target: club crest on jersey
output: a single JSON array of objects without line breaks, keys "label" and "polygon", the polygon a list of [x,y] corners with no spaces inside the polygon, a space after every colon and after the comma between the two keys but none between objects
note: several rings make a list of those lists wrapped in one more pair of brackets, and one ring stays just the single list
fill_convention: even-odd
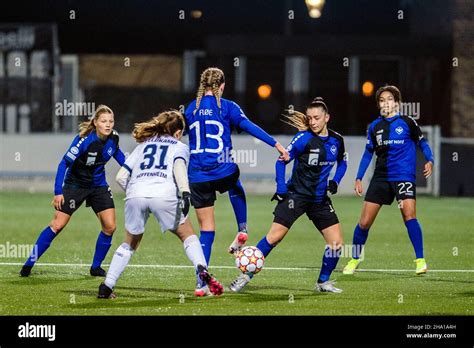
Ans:
[{"label": "club crest on jersey", "polygon": [[112,154],[113,150],[110,146],[107,151],[108,155],[111,156],[112,156]]},{"label": "club crest on jersey", "polygon": [[315,150],[310,150],[310,153],[308,157],[308,164],[312,166],[314,166],[318,165],[319,159],[319,149],[313,149]]},{"label": "club crest on jersey", "polygon": [[395,129],[395,130],[397,134],[401,135],[403,132],[403,128],[400,126]]},{"label": "club crest on jersey", "polygon": [[332,145],[330,149],[331,152],[334,156],[336,153],[337,149],[335,145]]},{"label": "club crest on jersey", "polygon": [[80,152],[79,151],[78,147],[75,146],[71,148],[70,151],[72,154],[76,155]]}]

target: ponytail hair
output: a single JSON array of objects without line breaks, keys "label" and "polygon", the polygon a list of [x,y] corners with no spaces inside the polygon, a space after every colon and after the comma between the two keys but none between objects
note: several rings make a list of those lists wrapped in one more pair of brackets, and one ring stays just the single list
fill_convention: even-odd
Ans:
[{"label": "ponytail hair", "polygon": [[[281,121],[292,126],[296,128],[300,131],[305,131],[309,129],[309,123],[306,114],[298,111],[292,110],[286,110],[287,113],[282,115],[283,117]],[[307,107],[307,109],[313,108],[320,107],[324,109],[325,113],[329,113],[328,108],[322,97],[315,97],[312,101]]]},{"label": "ponytail hair", "polygon": [[207,90],[211,89],[212,93],[216,99],[218,107],[221,108],[221,104],[219,88],[225,81],[224,73],[221,69],[214,67],[210,67],[203,71],[200,77],[200,81],[196,99],[196,107],[194,113],[199,109],[200,103],[206,91]]},{"label": "ponytail hair", "polygon": [[289,125],[298,129],[298,131],[305,131],[309,129],[309,125],[308,120],[305,114],[298,111],[292,110],[284,110],[288,113],[282,114],[283,118],[282,117],[281,121]]},{"label": "ponytail hair", "polygon": [[183,115],[179,111],[175,110],[171,110],[160,113],[156,116],[145,122],[140,123],[136,123],[133,131],[132,135],[138,143],[141,143],[148,139],[148,138],[156,136],[169,135],[173,136],[178,130],[183,130],[185,126],[185,121]]},{"label": "ponytail hair", "polygon": [[95,131],[96,128],[94,124],[94,121],[98,120],[101,114],[105,113],[109,113],[113,115],[113,111],[108,106],[101,104],[96,109],[94,113],[90,119],[79,124],[79,135],[82,139],[83,138],[87,136],[93,131]]}]

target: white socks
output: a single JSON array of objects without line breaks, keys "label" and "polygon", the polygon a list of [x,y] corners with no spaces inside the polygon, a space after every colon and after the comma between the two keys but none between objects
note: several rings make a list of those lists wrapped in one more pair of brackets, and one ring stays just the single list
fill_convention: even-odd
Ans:
[{"label": "white socks", "polygon": [[134,251],[128,244],[122,243],[115,252],[104,282],[106,286],[113,290],[117,281],[120,276],[127,266]]},{"label": "white socks", "polygon": [[196,270],[198,265],[201,265],[207,268],[207,264],[203,252],[200,240],[196,235],[192,235],[187,238],[183,243],[184,248],[187,256],[193,264]]},{"label": "white socks", "polygon": [[[115,252],[104,282],[106,286],[112,289],[114,288],[118,279],[128,264],[134,252],[134,251],[127,243],[122,243]],[[199,238],[195,235],[192,235],[183,242],[184,249],[187,256],[193,264],[196,270],[198,265],[207,266]]]}]

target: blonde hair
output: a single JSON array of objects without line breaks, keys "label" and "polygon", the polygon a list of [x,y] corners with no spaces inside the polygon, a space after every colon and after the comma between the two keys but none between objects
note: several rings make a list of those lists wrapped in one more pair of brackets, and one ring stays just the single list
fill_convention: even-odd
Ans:
[{"label": "blonde hair", "polygon": [[202,98],[205,94],[206,90],[211,89],[214,96],[216,98],[219,109],[221,106],[219,87],[225,82],[225,78],[224,73],[221,69],[215,67],[211,67],[206,69],[202,73],[200,77],[200,81],[196,99],[196,107],[194,113],[199,109],[200,103]]},{"label": "blonde hair", "polygon": [[284,110],[288,113],[286,114],[282,114],[283,118],[282,117],[281,121],[289,125],[298,129],[298,131],[304,131],[309,129],[309,125],[308,120],[305,114],[301,112],[293,110]]},{"label": "blonde hair", "polygon": [[185,121],[183,115],[179,111],[175,110],[171,110],[160,113],[156,116],[145,122],[140,123],[136,123],[132,135],[139,144],[143,142],[147,139],[154,136],[169,135],[173,136],[178,130],[183,130],[185,126]]},{"label": "blonde hair", "polygon": [[[292,126],[296,128],[300,131],[304,131],[309,129],[309,123],[306,114],[298,111],[292,110],[284,110],[288,113],[282,115],[283,117],[281,121]],[[324,101],[322,97],[316,97],[307,107],[307,109],[319,107],[323,109],[327,113],[329,112],[327,106]]]},{"label": "blonde hair", "polygon": [[113,111],[108,106],[100,104],[96,109],[92,117],[87,121],[85,121],[79,124],[79,136],[82,138],[87,136],[94,130],[95,130],[94,120],[98,120],[101,114],[105,113],[109,113],[113,115]]}]

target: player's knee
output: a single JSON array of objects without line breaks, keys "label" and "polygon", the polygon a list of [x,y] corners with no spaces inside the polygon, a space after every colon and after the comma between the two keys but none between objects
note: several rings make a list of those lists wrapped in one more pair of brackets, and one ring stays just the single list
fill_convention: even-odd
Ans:
[{"label": "player's knee", "polygon": [[267,235],[266,238],[269,244],[273,246],[275,246],[279,244],[281,242],[282,238],[282,237],[275,235]]},{"label": "player's knee", "polygon": [[370,229],[371,225],[371,221],[367,219],[362,219],[359,221],[359,225],[360,229],[365,230],[366,230]]},{"label": "player's knee", "polygon": [[331,242],[333,243],[329,244],[328,243],[329,248],[333,250],[338,250],[343,247],[343,242],[342,237],[341,239],[337,239]]},{"label": "player's knee", "polygon": [[108,224],[103,226],[102,229],[103,233],[110,236],[111,234],[112,236],[116,229],[116,224],[114,223],[110,224]]},{"label": "player's knee", "polygon": [[52,229],[54,233],[59,234],[65,226],[66,225],[65,223],[54,220],[52,221],[51,221],[50,225],[49,225],[51,229]]},{"label": "player's knee", "polygon": [[403,213],[403,217],[404,221],[408,221],[414,219],[416,219],[416,214],[412,212],[408,212],[410,213]]}]

